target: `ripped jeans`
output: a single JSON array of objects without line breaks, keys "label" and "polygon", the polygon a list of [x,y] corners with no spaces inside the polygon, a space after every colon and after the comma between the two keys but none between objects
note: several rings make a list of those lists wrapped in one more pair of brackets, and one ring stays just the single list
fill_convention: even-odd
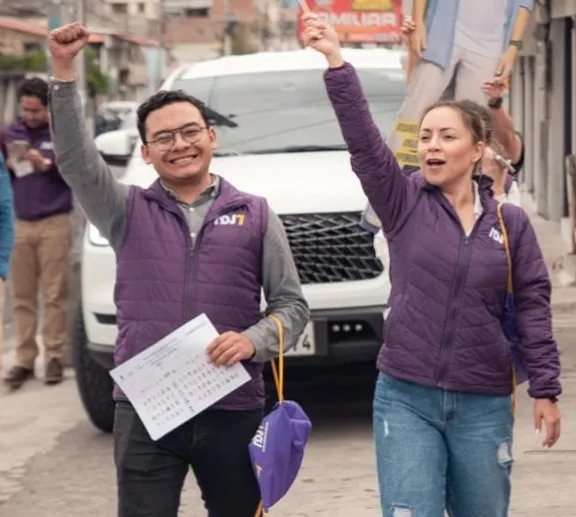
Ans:
[{"label": "ripped jeans", "polygon": [[374,401],[374,426],[382,517],[443,517],[445,510],[450,517],[508,517],[510,494],[510,479],[512,463],[513,414],[510,397],[478,395],[427,387],[380,374],[376,386]]}]

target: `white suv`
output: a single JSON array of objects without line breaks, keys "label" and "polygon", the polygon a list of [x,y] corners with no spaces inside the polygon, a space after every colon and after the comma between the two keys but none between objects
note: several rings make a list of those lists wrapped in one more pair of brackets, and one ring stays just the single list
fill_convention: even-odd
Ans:
[{"label": "white suv", "polygon": [[[204,101],[210,109],[211,123],[217,131],[219,144],[212,163],[212,171],[226,178],[239,189],[265,197],[284,223],[313,319],[297,346],[289,352],[290,360],[302,365],[375,361],[377,351],[382,341],[383,315],[390,289],[388,275],[375,255],[372,236],[358,225],[366,198],[356,177],[351,170],[349,156],[323,84],[324,58],[312,50],[224,57],[183,67],[166,80],[162,89],[182,89]],[[77,319],[74,343],[78,386],[87,412],[95,425],[105,431],[111,431],[113,419],[112,385],[108,370],[113,366],[113,350],[117,332],[113,295],[117,261],[112,250],[94,227],[89,224],[84,238],[81,289],[82,306]],[[344,49],[344,58],[356,67],[375,119],[383,135],[390,132],[405,92],[404,77],[399,52],[382,49]],[[121,181],[146,187],[156,179],[156,172],[141,159],[139,142]]]}]

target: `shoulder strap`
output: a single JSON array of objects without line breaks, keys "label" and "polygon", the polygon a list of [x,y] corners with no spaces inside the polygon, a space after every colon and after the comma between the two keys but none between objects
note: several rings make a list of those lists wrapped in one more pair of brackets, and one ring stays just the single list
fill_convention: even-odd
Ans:
[{"label": "shoulder strap", "polygon": [[506,253],[508,270],[507,287],[508,292],[513,292],[513,284],[512,263],[510,247],[508,235],[502,211],[502,203],[498,203],[497,208],[497,214],[502,235],[503,243]]},{"label": "shoulder strap", "polygon": [[274,321],[278,330],[278,344],[279,348],[278,365],[277,367],[275,360],[271,360],[271,364],[273,376],[277,393],[278,400],[280,403],[284,401],[284,394],[283,390],[284,386],[284,337],[283,326],[279,318],[273,314],[269,314],[268,317]]}]

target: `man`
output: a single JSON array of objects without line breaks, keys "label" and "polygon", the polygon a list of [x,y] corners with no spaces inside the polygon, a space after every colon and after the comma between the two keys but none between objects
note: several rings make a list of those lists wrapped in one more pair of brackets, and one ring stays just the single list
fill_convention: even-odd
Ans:
[{"label": "man", "polygon": [[41,78],[32,78],[24,81],[19,90],[20,117],[5,129],[2,136],[2,149],[11,172],[16,216],[16,233],[11,270],[14,321],[18,340],[15,364],[5,378],[5,382],[14,389],[19,387],[34,374],[35,361],[38,355],[38,345],[36,341],[38,317],[38,291],[40,286],[43,304],[42,342],[45,349],[45,383],[56,384],[63,380],[62,359],[67,338],[68,285],[69,279],[69,257],[72,227],[71,216],[73,204],[71,191],[60,175],[55,162],[49,126],[48,101],[48,84]]},{"label": "man", "polygon": [[144,160],[155,168],[160,178],[148,189],[117,184],[87,134],[74,79],[74,58],[87,43],[88,33],[80,24],[71,24],[51,32],[49,40],[53,74],[50,103],[52,127],[58,165],[92,222],[109,241],[117,256],[115,302],[117,307],[118,337],[115,349],[115,363],[123,363],[197,315],[205,313],[221,334],[207,349],[215,365],[231,365],[242,361],[253,380],[157,442],[152,441],[135,411],[118,388],[114,433],[120,517],[177,517],[181,489],[188,471],[192,467],[210,517],[254,517],[261,494],[249,459],[248,445],[261,422],[264,399],[262,365],[278,354],[278,334],[274,322],[260,313],[260,294],[262,288],[268,305],[265,312],[281,319],[287,346],[293,346],[310,318],[286,236],[279,218],[268,208],[265,199],[239,191],[222,178],[209,172],[217,135],[208,123],[205,104],[181,91],[156,93],[138,108],[138,128],[143,144],[141,150]]},{"label": "man", "polygon": [[8,274],[10,259],[12,253],[14,241],[14,222],[12,189],[10,183],[9,173],[6,167],[3,155],[0,152],[0,372],[2,372],[3,346],[3,335],[4,325],[3,320],[4,312],[5,284]]}]

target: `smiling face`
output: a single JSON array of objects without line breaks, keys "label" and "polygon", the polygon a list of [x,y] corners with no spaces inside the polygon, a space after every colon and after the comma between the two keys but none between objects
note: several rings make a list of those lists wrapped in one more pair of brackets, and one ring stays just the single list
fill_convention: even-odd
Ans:
[{"label": "smiling face", "polygon": [[[465,178],[470,178],[474,168],[481,158],[483,153],[484,145],[480,132],[474,127],[477,115],[464,113],[451,106],[440,106],[431,109],[424,117],[421,123],[418,147],[419,160],[423,176],[428,183],[445,189]],[[469,117],[468,122],[464,117]]]},{"label": "smiling face", "polygon": [[180,101],[162,106],[150,112],[147,116],[145,126],[145,142],[142,146],[142,155],[146,162],[152,164],[162,179],[169,185],[196,183],[203,181],[208,174],[213,150],[216,146],[216,136],[213,129],[209,128],[198,108],[189,102]]}]

